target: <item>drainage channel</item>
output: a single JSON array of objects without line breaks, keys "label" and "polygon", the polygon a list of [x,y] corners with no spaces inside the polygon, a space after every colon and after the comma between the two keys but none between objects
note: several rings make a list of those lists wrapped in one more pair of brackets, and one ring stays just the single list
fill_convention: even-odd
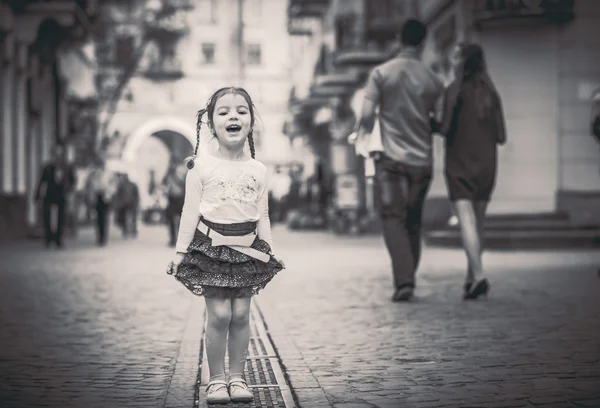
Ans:
[{"label": "drainage channel", "polygon": [[[247,361],[244,372],[244,376],[250,389],[254,394],[254,401],[249,403],[207,404],[205,389],[209,379],[209,373],[203,332],[201,348],[202,352],[200,367],[200,383],[194,408],[223,407],[248,408],[297,408],[291,390],[287,382],[272,343],[268,336],[266,328],[257,305],[253,300],[250,313],[250,340]],[[226,355],[225,363],[226,371],[228,366],[228,358]]]}]

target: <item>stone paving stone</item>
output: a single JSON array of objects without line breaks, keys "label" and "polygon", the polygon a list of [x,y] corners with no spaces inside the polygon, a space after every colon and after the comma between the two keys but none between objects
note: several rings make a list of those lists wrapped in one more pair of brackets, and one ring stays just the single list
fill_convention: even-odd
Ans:
[{"label": "stone paving stone", "polygon": [[[90,408],[163,407],[176,365],[192,300],[187,290],[164,272],[172,253],[172,248],[167,247],[167,227],[140,228],[140,239],[128,241],[121,239],[111,226],[113,234],[108,245],[102,248],[95,246],[92,231],[84,230],[76,240],[67,240],[65,250],[43,249],[40,242],[7,243],[0,247],[0,286],[2,290],[0,301],[0,407],[5,408],[34,408],[40,406],[68,408]],[[188,399],[193,405],[193,392]]]},{"label": "stone paving stone", "polygon": [[[319,232],[291,232],[276,226],[274,236],[278,252],[288,267],[257,298],[276,346],[285,344],[280,353],[301,407],[311,407],[310,403],[394,407],[549,407],[564,403],[569,408],[595,400],[600,386],[600,332],[594,328],[600,327],[600,281],[597,274],[600,252],[584,251],[491,252],[484,255],[484,265],[492,283],[492,290],[488,299],[476,302],[465,302],[460,298],[467,261],[462,250],[425,248],[418,277],[415,302],[405,304],[392,303],[389,259],[381,237],[341,237]],[[314,388],[295,387],[305,379],[295,373],[311,373],[323,391],[317,395]]]},{"label": "stone paving stone", "polygon": [[188,408],[193,407],[199,369],[200,357],[200,347],[203,330],[205,303],[200,297],[192,299],[193,306],[190,310],[185,331],[175,365],[175,370],[167,391],[167,395],[164,406],[168,408]]},{"label": "stone paving stone", "polygon": [[[531,252],[486,254],[484,260],[493,284],[490,299],[465,304],[460,298],[465,259],[461,251],[426,248],[418,278],[417,300],[408,304],[391,304],[389,261],[380,237],[343,238],[321,233],[293,233],[275,227],[274,236],[279,253],[288,267],[256,298],[301,408],[342,406],[389,407],[554,407],[564,403],[566,408],[600,406],[599,339],[599,281],[596,271],[600,254],[588,252]],[[124,241],[116,236],[106,248],[94,247],[92,235],[84,233],[64,251],[42,250],[37,242],[0,247],[0,285],[4,290],[0,308],[0,407],[137,407],[192,406],[197,372],[202,302],[163,272],[173,250],[165,246],[167,233],[163,227],[143,231],[137,241]]]}]

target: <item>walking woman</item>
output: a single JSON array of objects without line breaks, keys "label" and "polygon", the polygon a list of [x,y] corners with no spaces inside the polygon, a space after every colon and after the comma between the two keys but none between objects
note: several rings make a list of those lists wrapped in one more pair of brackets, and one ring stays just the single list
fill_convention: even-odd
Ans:
[{"label": "walking woman", "polygon": [[495,186],[497,163],[497,146],[506,143],[506,135],[501,101],[498,93],[486,69],[483,49],[477,44],[461,44],[455,50],[455,80],[447,87],[442,130],[446,137],[445,175],[450,198],[459,221],[462,239],[468,262],[468,270],[464,287],[464,299],[475,299],[488,293],[490,284],[484,273],[482,263],[483,237],[483,226],[486,210]]}]

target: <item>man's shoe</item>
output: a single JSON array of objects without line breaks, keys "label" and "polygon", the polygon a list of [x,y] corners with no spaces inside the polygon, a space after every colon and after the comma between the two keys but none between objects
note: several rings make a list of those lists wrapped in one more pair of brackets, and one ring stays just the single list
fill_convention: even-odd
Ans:
[{"label": "man's shoe", "polygon": [[397,289],[392,298],[392,301],[397,302],[404,301],[408,301],[412,299],[414,292],[414,288],[410,286],[404,286]]}]

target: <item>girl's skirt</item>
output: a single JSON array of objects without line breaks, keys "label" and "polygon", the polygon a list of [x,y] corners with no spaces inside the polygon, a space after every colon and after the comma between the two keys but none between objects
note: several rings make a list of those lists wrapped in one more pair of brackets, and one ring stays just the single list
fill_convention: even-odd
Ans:
[{"label": "girl's skirt", "polygon": [[[259,293],[284,266],[272,256],[269,244],[257,236],[250,247],[261,252],[271,255],[269,261],[264,262],[247,255],[227,246],[212,246],[212,239],[197,229],[195,235],[188,248],[188,252],[178,267],[175,277],[193,293],[199,296],[226,298],[235,298],[250,297]],[[237,236],[249,234],[256,230],[257,222],[249,222],[230,224],[221,224],[202,220],[202,222],[211,229],[225,236]]]}]

